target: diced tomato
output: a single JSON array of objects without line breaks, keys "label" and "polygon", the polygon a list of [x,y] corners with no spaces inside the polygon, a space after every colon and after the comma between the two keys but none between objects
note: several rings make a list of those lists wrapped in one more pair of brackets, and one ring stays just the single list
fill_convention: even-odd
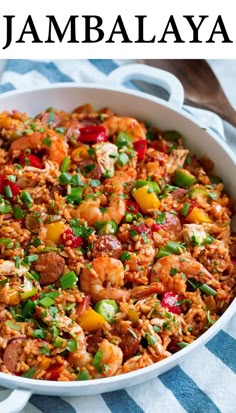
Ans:
[{"label": "diced tomato", "polygon": [[73,229],[69,228],[63,232],[61,236],[62,242],[63,242],[68,245],[72,248],[78,248],[82,247],[84,240],[83,238],[74,235],[72,230]]},{"label": "diced tomato", "polygon": [[88,143],[106,142],[108,139],[106,132],[106,130],[103,126],[91,125],[90,126],[86,126],[79,129],[80,133],[78,140],[79,142]]},{"label": "diced tomato", "polygon": [[167,148],[165,144],[162,140],[155,140],[151,142],[150,147],[161,152],[162,152],[166,153],[167,149]]},{"label": "diced tomato", "polygon": [[133,142],[133,144],[134,148],[137,153],[138,157],[138,160],[143,160],[145,158],[147,147],[147,141],[145,140],[139,140],[135,142]]},{"label": "diced tomato", "polygon": [[91,300],[91,296],[88,295],[84,297],[83,300],[79,303],[77,311],[77,316],[79,316],[83,314],[85,310],[86,311],[90,306]]},{"label": "diced tomato", "polygon": [[162,307],[166,307],[169,311],[175,314],[181,314],[181,307],[180,305],[176,305],[177,302],[180,301],[181,297],[177,294],[170,291],[169,292],[165,292],[163,295],[161,303]]},{"label": "diced tomato", "polygon": [[139,234],[146,233],[144,234],[149,235],[151,233],[151,229],[146,225],[144,223],[140,223],[142,224],[134,225],[131,227]]},{"label": "diced tomato", "polygon": [[155,232],[155,231],[159,231],[162,227],[163,229],[163,224],[161,224],[153,223],[151,227],[151,230]]},{"label": "diced tomato", "polygon": [[3,196],[5,193],[4,188],[7,186],[9,186],[11,190],[13,197],[19,194],[20,192],[20,188],[13,182],[9,180],[5,174],[1,174],[0,177],[0,192]]},{"label": "diced tomato", "polygon": [[138,204],[134,201],[128,200],[126,200],[126,211],[133,214],[137,214],[139,212],[139,208]]},{"label": "diced tomato", "polygon": [[39,169],[43,169],[44,167],[43,163],[42,162],[39,157],[33,154],[30,154],[26,155],[26,154],[22,152],[20,155],[19,162],[22,165],[28,165]]},{"label": "diced tomato", "polygon": [[60,374],[60,370],[58,369],[60,369],[62,365],[58,363],[55,363],[55,364],[49,367],[46,372],[46,379],[49,380],[55,380],[55,382],[58,378]]}]

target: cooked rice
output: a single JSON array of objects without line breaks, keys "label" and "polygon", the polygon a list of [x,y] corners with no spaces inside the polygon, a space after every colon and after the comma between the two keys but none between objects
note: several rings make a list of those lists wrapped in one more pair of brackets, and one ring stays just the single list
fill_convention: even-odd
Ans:
[{"label": "cooked rice", "polygon": [[[190,344],[211,327],[228,307],[235,295],[236,237],[230,232],[230,222],[233,211],[233,202],[224,191],[224,186],[221,180],[213,175],[214,163],[205,156],[199,159],[184,148],[182,136],[177,131],[161,131],[129,117],[120,118],[106,108],[94,113],[90,105],[85,105],[69,113],[50,108],[33,118],[17,111],[0,113],[0,173],[0,372],[42,380],[72,381],[106,377],[127,373],[150,365],[170,356]],[[176,175],[180,170],[182,175],[178,182]]]}]

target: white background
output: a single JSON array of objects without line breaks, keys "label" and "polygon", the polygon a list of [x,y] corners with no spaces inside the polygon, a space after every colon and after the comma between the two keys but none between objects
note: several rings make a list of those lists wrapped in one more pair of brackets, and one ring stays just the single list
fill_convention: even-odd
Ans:
[{"label": "white background", "polygon": [[[70,58],[118,58],[127,59],[140,57],[145,58],[236,58],[236,26],[232,0],[200,0],[196,1],[186,0],[138,0],[134,1],[124,0],[91,0],[87,1],[69,0],[67,2],[55,0],[42,0],[38,1],[28,0],[9,0],[5,2],[1,1],[0,12],[0,58],[37,58],[41,59]],[[77,37],[80,42],[76,44],[68,44],[69,30],[61,44],[55,35],[56,44],[44,44],[48,37],[48,19],[45,15],[54,15],[62,31],[63,31],[71,15],[78,15],[77,32]],[[85,27],[83,15],[100,15],[103,19],[102,29],[105,33],[104,40],[98,43],[87,44],[83,43]],[[119,14],[121,15],[128,35],[133,42],[129,44],[122,43],[122,35],[114,35],[115,43],[111,44],[106,43],[113,29],[116,19]],[[233,43],[228,44],[222,43],[223,37],[219,34],[214,36],[215,44],[207,44],[206,42],[210,37],[218,15],[222,16],[227,32]],[[181,38],[186,42],[182,44],[176,44],[174,35],[166,35],[167,44],[158,43],[164,32],[170,15],[174,16]],[[26,34],[24,38],[25,44],[15,43],[20,37],[28,15],[32,16],[39,38],[44,42],[39,44],[32,43],[33,38],[31,34]],[[156,38],[155,43],[138,44],[134,43],[137,39],[138,25],[135,15],[147,15],[145,27],[145,39],[151,39],[155,34]],[[199,37],[202,43],[196,44],[189,43],[193,35],[192,29],[183,15],[193,15],[196,26],[200,22],[199,15],[209,15],[202,25],[199,31]],[[13,22],[13,39],[11,45],[3,51],[6,41],[6,20],[3,15],[15,15]]]}]

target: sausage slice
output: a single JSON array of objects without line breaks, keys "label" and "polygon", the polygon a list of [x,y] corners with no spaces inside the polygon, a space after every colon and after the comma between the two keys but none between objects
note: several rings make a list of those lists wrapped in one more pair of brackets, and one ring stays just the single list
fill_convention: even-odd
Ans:
[{"label": "sausage slice", "polygon": [[33,265],[33,269],[40,274],[40,278],[41,277],[39,281],[40,285],[48,285],[53,283],[58,280],[63,273],[65,265],[65,261],[63,257],[62,257],[56,253],[52,252],[46,252],[48,253],[44,253],[40,254],[37,260]]},{"label": "sausage slice", "polygon": [[3,358],[3,362],[7,368],[10,372],[15,373],[17,372],[17,365],[19,357],[22,352],[22,343],[25,337],[18,337],[20,338],[16,338],[9,342],[4,352]]},{"label": "sausage slice", "polygon": [[92,257],[110,256],[114,258],[119,259],[122,253],[122,246],[120,242],[116,236],[112,235],[102,235],[97,238],[97,239],[93,245],[92,252]]}]

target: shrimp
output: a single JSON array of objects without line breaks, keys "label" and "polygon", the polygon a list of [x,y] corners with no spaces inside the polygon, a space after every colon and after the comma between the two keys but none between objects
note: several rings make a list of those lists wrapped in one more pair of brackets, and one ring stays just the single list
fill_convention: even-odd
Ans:
[{"label": "shrimp", "polygon": [[126,132],[131,135],[133,143],[134,142],[140,140],[146,140],[146,129],[144,125],[139,122],[135,119],[130,117],[123,117],[113,116],[105,120],[102,124],[107,130],[108,135],[113,135],[118,133],[122,131],[122,132]]},{"label": "shrimp", "polygon": [[91,295],[92,299],[96,302],[103,299],[113,299],[119,301],[123,299],[129,300],[130,295],[129,291],[123,290],[121,288],[124,283],[124,268],[122,263],[120,260],[110,257],[106,256],[104,257],[100,257],[93,259],[91,268],[87,266],[82,271],[80,278],[80,286],[82,291],[87,295]]},{"label": "shrimp", "polygon": [[[192,258],[183,256],[174,255],[170,255],[160,258],[154,265],[152,269],[151,282],[159,281],[159,282],[163,283],[165,290],[172,290],[177,293],[181,293],[185,292],[186,288],[186,282],[180,274],[184,274],[188,279],[193,277],[198,281],[202,283],[208,283],[214,287],[219,288],[220,284],[202,264],[196,260]],[[171,273],[171,269],[175,269],[176,274],[172,276]]]},{"label": "shrimp", "polygon": [[51,130],[46,130],[44,133],[35,132],[29,135],[24,136],[14,141],[11,145],[9,150],[10,154],[22,151],[29,149],[39,151],[43,149],[48,152],[48,156],[50,160],[55,162],[60,165],[65,157],[67,156],[68,152],[68,144],[64,141],[62,137],[58,135],[55,131]]},{"label": "shrimp", "polygon": [[95,372],[94,377],[97,378],[104,377],[108,377],[116,375],[117,371],[121,367],[123,359],[123,354],[121,349],[116,345],[111,343],[106,339],[105,339],[99,344],[99,348],[98,351],[100,351],[102,355],[101,361],[99,367],[100,367],[99,372]]},{"label": "shrimp", "polygon": [[115,177],[108,179],[104,182],[106,192],[111,193],[109,198],[110,202],[108,207],[100,209],[100,202],[101,202],[99,198],[94,199],[90,198],[82,202],[78,207],[78,208],[72,211],[72,215],[76,218],[81,218],[87,221],[89,225],[93,225],[96,222],[104,222],[112,220],[119,224],[125,215],[126,209],[126,203],[123,197],[124,188],[123,183],[121,177]]},{"label": "shrimp", "polygon": [[118,372],[118,374],[122,374],[135,371],[136,370],[146,367],[153,364],[152,358],[150,356],[146,351],[144,354],[135,356],[126,361]]},{"label": "shrimp", "polygon": [[131,292],[131,296],[132,298],[141,299],[151,295],[157,294],[161,294],[163,292],[164,288],[162,284],[157,282],[148,285],[142,286],[138,286],[132,289]]},{"label": "shrimp", "polygon": [[46,310],[41,307],[37,306],[36,309],[36,313],[46,324],[50,324],[56,321],[58,329],[63,332],[68,333],[77,341],[77,348],[74,352],[69,354],[68,361],[73,365],[77,367],[81,367],[91,362],[92,356],[87,352],[86,347],[86,340],[84,332],[80,325],[76,323],[68,317],[63,315],[56,315],[54,318],[50,313],[50,312]]}]

